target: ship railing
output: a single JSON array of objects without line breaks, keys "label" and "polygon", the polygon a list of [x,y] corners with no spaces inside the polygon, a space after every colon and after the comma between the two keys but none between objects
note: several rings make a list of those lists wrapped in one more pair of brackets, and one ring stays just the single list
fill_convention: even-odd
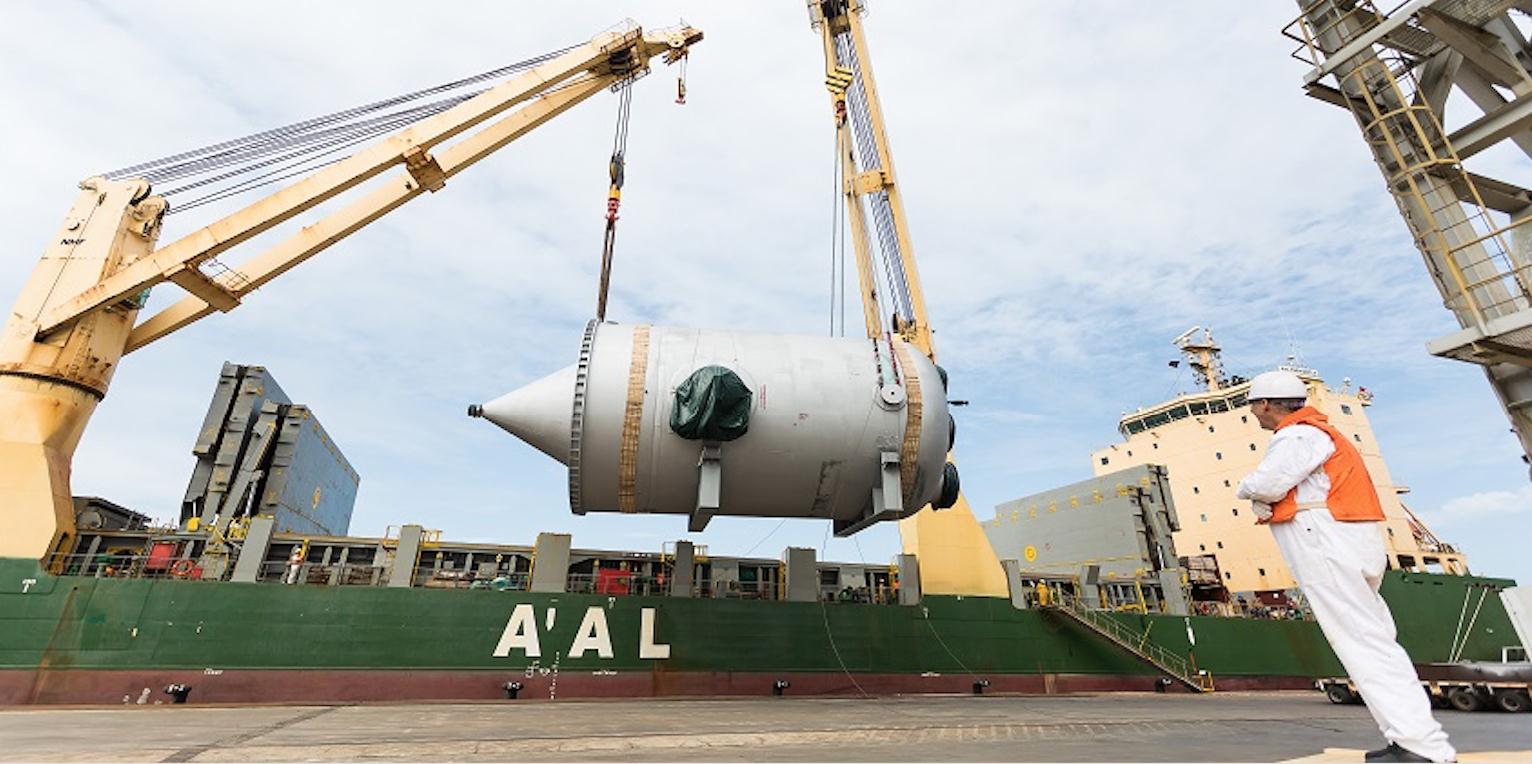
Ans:
[{"label": "ship railing", "polygon": [[294,565],[286,561],[274,560],[264,562],[258,567],[257,581],[268,583],[315,585],[378,586],[386,581],[385,569],[370,562],[362,563],[337,563],[305,562]]},{"label": "ship railing", "polygon": [[666,596],[669,592],[669,585],[666,578],[646,575],[632,575],[629,580],[629,593],[634,596]]},{"label": "ship railing", "polygon": [[781,592],[777,583],[770,581],[730,581],[702,581],[694,586],[693,595],[702,598],[727,599],[751,599],[776,600],[781,598]]},{"label": "ship railing", "polygon": [[[698,598],[779,600],[785,597],[780,581],[723,581],[701,580],[693,586],[693,596]],[[843,596],[841,590],[821,590],[820,595],[824,603],[851,603],[896,605],[898,601],[896,590],[886,586],[853,588],[850,593]]]},{"label": "ship railing", "polygon": [[588,573],[569,573],[567,579],[566,592],[614,596],[666,596],[669,590],[667,580],[661,577],[629,572],[625,573],[603,575]]},{"label": "ship railing", "polygon": [[821,599],[825,602],[850,603],[857,604],[893,604],[897,601],[893,590],[887,587],[844,587],[837,589],[826,587],[821,589]]},{"label": "ship railing", "polygon": [[1242,612],[1238,612],[1238,616],[1254,620],[1313,620],[1311,613],[1305,608],[1293,604],[1280,606],[1254,605],[1247,606]]},{"label": "ship railing", "polygon": [[489,573],[482,571],[445,569],[431,572],[420,585],[422,588],[441,589],[458,589],[506,591],[528,591],[530,583],[530,572],[497,572]]},{"label": "ship railing", "polygon": [[205,571],[200,560],[191,558],[136,555],[121,553],[72,553],[51,555],[45,563],[45,569],[56,575],[86,576],[100,578],[203,580],[217,580]]},{"label": "ship railing", "polygon": [[739,581],[737,590],[727,594],[727,596],[743,599],[753,599],[774,600],[779,599],[781,593],[776,582],[772,581]]},{"label": "ship railing", "polygon": [[530,579],[530,572],[512,572],[510,573],[501,573],[488,578],[481,578],[473,583],[469,588],[486,588],[497,591],[529,591]]}]

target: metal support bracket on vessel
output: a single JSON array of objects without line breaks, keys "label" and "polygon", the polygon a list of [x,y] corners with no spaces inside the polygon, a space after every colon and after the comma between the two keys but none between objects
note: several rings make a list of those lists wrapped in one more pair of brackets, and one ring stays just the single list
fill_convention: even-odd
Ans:
[{"label": "metal support bracket on vessel", "polygon": [[860,518],[847,523],[837,520],[833,531],[837,537],[846,537],[881,521],[900,519],[905,514],[902,490],[900,452],[893,450],[881,450],[880,455],[880,475],[872,490],[869,508]]},{"label": "metal support bracket on vessel", "polygon": [[693,532],[702,532],[721,505],[721,446],[714,444],[707,444],[702,447],[698,465],[699,475],[697,502],[688,524],[688,531]]}]

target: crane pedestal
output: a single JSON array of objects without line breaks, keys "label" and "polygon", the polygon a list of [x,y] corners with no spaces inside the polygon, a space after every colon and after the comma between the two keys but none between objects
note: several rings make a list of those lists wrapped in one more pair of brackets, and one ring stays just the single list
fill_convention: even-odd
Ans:
[{"label": "crane pedestal", "polygon": [[91,415],[106,392],[138,313],[138,296],[112,303],[45,334],[39,332],[42,317],[152,251],[166,204],[141,181],[112,181],[94,177],[80,184],[80,194],[20,293],[0,340],[0,463],[0,557],[46,558],[65,549],[75,533],[70,477],[72,456]]},{"label": "crane pedestal", "polygon": [[73,534],[74,516],[70,478],[72,457],[83,430],[98,401],[96,397],[79,389],[47,381],[14,376],[0,376],[0,410],[7,411],[7,418],[0,422],[0,493],[7,499],[0,513],[0,557],[46,558],[68,544]]}]

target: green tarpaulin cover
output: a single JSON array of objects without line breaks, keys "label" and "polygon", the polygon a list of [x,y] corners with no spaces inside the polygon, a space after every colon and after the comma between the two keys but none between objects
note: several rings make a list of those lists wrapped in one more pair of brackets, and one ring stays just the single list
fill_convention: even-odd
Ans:
[{"label": "green tarpaulin cover", "polygon": [[696,440],[727,441],[739,438],[747,432],[753,394],[737,374],[721,366],[711,365],[697,369],[677,388],[669,425],[672,431],[684,438]]}]

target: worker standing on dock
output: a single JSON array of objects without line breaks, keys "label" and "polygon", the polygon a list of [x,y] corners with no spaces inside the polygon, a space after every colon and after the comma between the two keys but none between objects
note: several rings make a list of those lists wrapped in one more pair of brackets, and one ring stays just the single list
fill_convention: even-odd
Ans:
[{"label": "worker standing on dock", "polygon": [[1359,453],[1320,411],[1307,405],[1308,387],[1295,373],[1271,370],[1252,379],[1247,398],[1262,429],[1275,431],[1260,466],[1239,483],[1237,497],[1251,500],[1259,522],[1267,523],[1330,645],[1354,682],[1389,745],[1366,755],[1367,762],[1455,761],[1455,752],[1433,714],[1410,657],[1396,640],[1396,626],[1379,589],[1388,562],[1380,522],[1385,518],[1371,478]]}]

